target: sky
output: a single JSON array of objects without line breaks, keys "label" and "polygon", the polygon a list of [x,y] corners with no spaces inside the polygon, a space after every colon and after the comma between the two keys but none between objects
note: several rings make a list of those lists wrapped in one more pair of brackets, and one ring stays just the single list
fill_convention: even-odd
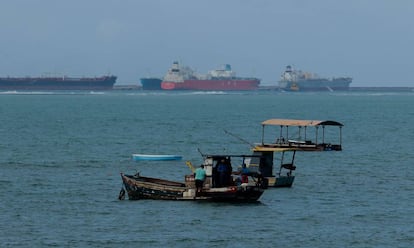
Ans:
[{"label": "sky", "polygon": [[49,75],[84,76],[99,76],[111,74],[118,76],[117,84],[138,84],[141,77],[163,77],[174,60],[188,66],[200,73],[204,73],[229,63],[238,76],[260,77],[262,85],[276,85],[286,65],[292,65],[296,68],[326,77],[348,76],[353,78],[352,86],[414,86],[414,1],[408,0],[173,0],[0,0],[0,77],[11,76],[45,76]]}]

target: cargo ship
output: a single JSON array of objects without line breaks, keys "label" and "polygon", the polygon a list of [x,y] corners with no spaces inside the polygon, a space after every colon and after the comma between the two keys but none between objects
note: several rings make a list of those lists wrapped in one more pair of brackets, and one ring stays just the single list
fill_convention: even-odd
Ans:
[{"label": "cargo ship", "polygon": [[162,90],[193,90],[212,91],[216,90],[225,91],[235,91],[254,90],[258,89],[260,83],[260,79],[252,78],[236,77],[235,72],[233,72],[229,64],[224,65],[223,68],[211,71],[204,75],[195,73],[192,69],[186,66],[181,67],[178,62],[175,61],[163,79],[161,86]]},{"label": "cargo ship", "polygon": [[342,91],[349,90],[349,87],[352,82],[352,77],[323,78],[318,76],[318,75],[311,73],[293,69],[292,66],[288,65],[285,70],[282,74],[279,83],[279,89],[287,91]]},{"label": "cargo ship", "polygon": [[61,77],[0,77],[0,90],[112,90],[117,78],[116,76],[88,77],[77,78],[73,77],[68,77],[65,76]]},{"label": "cargo ship", "polygon": [[143,90],[162,90],[161,85],[162,79],[158,78],[150,77],[146,77],[148,78],[141,78],[140,80],[142,87]]}]

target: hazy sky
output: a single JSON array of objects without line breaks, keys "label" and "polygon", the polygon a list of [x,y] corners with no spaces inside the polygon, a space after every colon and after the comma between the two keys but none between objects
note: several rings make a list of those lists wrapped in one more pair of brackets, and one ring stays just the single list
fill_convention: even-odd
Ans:
[{"label": "hazy sky", "polygon": [[98,76],[111,73],[118,76],[118,84],[137,84],[140,77],[151,76],[162,77],[175,59],[194,68],[200,73],[204,73],[225,63],[231,64],[238,76],[258,76],[265,85],[276,84],[286,65],[291,64],[300,69],[317,73],[322,76],[350,76],[354,78],[352,86],[414,86],[414,1],[408,0],[189,0],[0,0],[0,76],[37,76],[51,74],[74,76]]}]

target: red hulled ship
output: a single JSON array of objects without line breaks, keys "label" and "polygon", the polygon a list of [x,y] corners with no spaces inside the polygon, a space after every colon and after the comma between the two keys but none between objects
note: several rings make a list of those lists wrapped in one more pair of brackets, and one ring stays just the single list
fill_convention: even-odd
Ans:
[{"label": "red hulled ship", "polygon": [[210,71],[207,75],[202,75],[196,74],[190,67],[181,67],[178,62],[173,62],[172,67],[168,71],[161,84],[161,88],[165,90],[220,90],[227,91],[234,90],[232,91],[257,90],[261,79],[253,78],[236,77],[234,72],[232,71],[231,66],[227,64],[223,66],[223,68]]}]

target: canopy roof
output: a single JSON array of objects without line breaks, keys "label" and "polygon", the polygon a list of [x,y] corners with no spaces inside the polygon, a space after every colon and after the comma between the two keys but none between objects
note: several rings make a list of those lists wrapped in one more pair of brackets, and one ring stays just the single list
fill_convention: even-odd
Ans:
[{"label": "canopy roof", "polygon": [[340,123],[335,121],[325,120],[305,120],[285,119],[268,119],[270,120],[263,121],[262,124],[263,126],[268,125],[288,126],[328,126],[326,125],[335,126],[342,126],[344,125]]},{"label": "canopy roof", "polygon": [[228,155],[218,155],[220,154],[208,155],[207,154],[202,156],[204,157],[216,159],[226,158],[237,157],[246,158],[257,157],[261,157],[258,155],[233,155],[235,154],[231,155],[232,154]]},{"label": "canopy roof", "polygon": [[258,145],[253,148],[252,147],[252,151],[257,152],[281,152],[292,151],[296,151],[301,150],[297,147],[291,147],[287,148],[277,147],[267,147]]}]

